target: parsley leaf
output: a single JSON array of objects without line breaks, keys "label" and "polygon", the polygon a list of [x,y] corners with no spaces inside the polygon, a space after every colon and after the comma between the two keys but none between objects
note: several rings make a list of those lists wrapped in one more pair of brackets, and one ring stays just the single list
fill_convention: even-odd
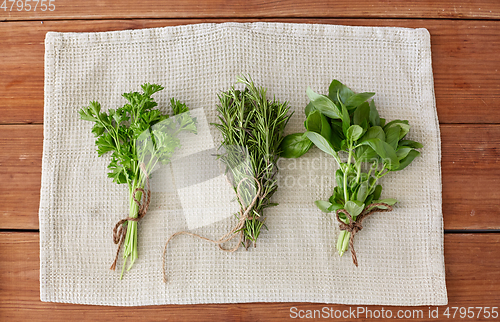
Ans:
[{"label": "parsley leaf", "polygon": [[[144,189],[146,179],[158,162],[165,164],[169,162],[175,150],[180,147],[180,141],[177,137],[178,132],[185,131],[196,133],[196,120],[192,118],[186,105],[172,98],[170,102],[175,118],[171,118],[156,108],[158,104],[153,100],[152,95],[164,89],[161,85],[147,83],[142,86],[142,92],[132,92],[122,94],[128,103],[117,109],[109,109],[105,112],[101,110],[101,105],[95,101],[90,102],[89,106],[79,109],[80,119],[96,123],[91,129],[96,138],[97,153],[99,157],[109,154],[111,160],[108,166],[108,175],[116,184],[128,184],[130,206],[129,217],[137,219],[138,207],[133,198],[140,200],[143,192],[135,190],[139,188]],[[131,221],[123,225],[128,227],[125,239],[123,257],[125,261],[123,265],[122,274],[128,257],[132,260],[127,270],[131,268],[138,256],[137,249],[137,221]],[[142,163],[147,173],[140,170]]]}]

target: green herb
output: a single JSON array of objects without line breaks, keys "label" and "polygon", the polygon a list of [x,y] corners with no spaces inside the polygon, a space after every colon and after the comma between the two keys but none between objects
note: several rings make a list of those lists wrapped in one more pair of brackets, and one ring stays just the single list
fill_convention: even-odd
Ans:
[{"label": "green herb", "polygon": [[[101,105],[93,100],[88,107],[82,108],[79,112],[81,119],[95,123],[91,131],[96,137],[96,144],[99,157],[111,152],[108,176],[117,184],[127,184],[129,191],[129,218],[138,218],[139,205],[134,199],[141,200],[147,178],[158,162],[165,164],[169,162],[170,158],[175,150],[180,144],[177,134],[182,131],[196,132],[195,120],[189,115],[187,106],[172,98],[171,103],[175,120],[171,119],[156,108],[157,104],[151,96],[155,93],[164,89],[160,85],[152,84],[145,84],[141,86],[144,93],[134,92],[122,94],[129,103],[115,110],[110,108],[107,112],[101,111]],[[137,221],[124,221],[123,227],[127,229],[124,244],[122,277],[129,256],[131,261],[127,270],[131,268],[138,256],[137,239]],[[115,269],[116,259],[111,268]]]},{"label": "green herb", "polygon": [[264,225],[264,208],[277,205],[269,201],[278,187],[277,182],[279,147],[283,139],[285,127],[290,117],[288,102],[281,103],[275,99],[268,101],[265,88],[257,88],[251,80],[240,76],[236,81],[245,85],[245,89],[241,91],[234,88],[219,95],[220,104],[217,109],[219,116],[220,124],[214,124],[223,136],[219,157],[226,167],[226,171],[238,198],[242,212],[235,215],[239,220],[246,209],[251,206],[250,213],[243,226],[243,244],[247,249],[251,241],[255,247],[261,229]]},{"label": "green herb", "polygon": [[[337,185],[328,201],[319,200],[314,202],[320,210],[327,213],[335,211],[339,219],[345,224],[349,224],[350,220],[343,211],[347,211],[355,222],[357,216],[374,208],[385,210],[398,201],[394,199],[380,199],[382,187],[377,181],[390,172],[404,170],[420,153],[416,149],[423,147],[420,143],[404,139],[411,128],[407,120],[395,120],[388,123],[380,117],[373,101],[367,102],[376,93],[362,93],[356,94],[339,81],[333,80],[330,86],[328,95],[320,95],[308,88],[306,92],[311,102],[305,108],[306,119],[305,124],[306,132],[292,134],[285,137],[281,146],[283,157],[296,158],[306,153],[313,144],[336,160],[339,168],[335,174]],[[347,250],[351,232],[342,230],[337,243],[337,250],[341,256]],[[372,203],[379,206],[371,207]]]}]

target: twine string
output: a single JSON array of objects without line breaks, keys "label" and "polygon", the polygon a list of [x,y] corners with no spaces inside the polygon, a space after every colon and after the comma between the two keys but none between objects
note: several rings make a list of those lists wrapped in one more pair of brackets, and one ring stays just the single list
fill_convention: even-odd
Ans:
[{"label": "twine string", "polygon": [[[151,196],[150,184],[146,169],[144,163],[140,163],[140,170],[145,174],[146,180],[147,191],[139,187],[134,189],[132,195],[133,201],[138,205],[138,210],[137,217],[129,217],[119,220],[116,224],[113,229],[113,242],[118,245],[115,257],[110,269],[115,270],[121,247],[123,245],[126,235],[127,227],[129,221],[133,221],[137,222],[141,220],[146,214],[149,207]],[[141,200],[136,200],[136,193],[141,191]]]},{"label": "twine string", "polygon": [[[363,228],[362,224],[363,220],[372,214],[376,212],[388,212],[393,210],[392,206],[388,204],[384,203],[373,203],[364,208],[364,210],[357,217],[355,221],[349,212],[344,209],[338,209],[336,212],[336,217],[339,223],[339,227],[341,231],[346,231],[350,232],[349,249],[350,247],[352,260],[356,267],[358,267],[358,263],[356,253],[353,242],[355,234]],[[342,221],[339,216],[340,212],[347,216],[350,222],[346,224]],[[377,208],[380,206],[384,206],[386,209]]]},{"label": "twine string", "polygon": [[[164,247],[162,257],[162,271],[164,283],[167,283],[166,268],[166,253],[168,245],[173,238],[180,235],[187,235],[201,239],[218,245],[221,250],[228,252],[234,252],[239,249],[242,243],[244,235],[243,233],[243,229],[246,220],[251,218],[250,214],[255,204],[261,195],[261,185],[258,179],[253,178],[257,184],[258,189],[256,194],[249,205],[244,209],[244,203],[240,193],[240,187],[243,182],[251,179],[247,178],[243,178],[237,185],[236,193],[242,207],[240,210],[240,217],[238,223],[226,234],[217,240],[210,239],[206,237],[186,231],[182,231],[175,233],[169,237]],[[233,247],[228,249],[221,246],[226,242],[230,241],[238,236],[238,243]]]}]

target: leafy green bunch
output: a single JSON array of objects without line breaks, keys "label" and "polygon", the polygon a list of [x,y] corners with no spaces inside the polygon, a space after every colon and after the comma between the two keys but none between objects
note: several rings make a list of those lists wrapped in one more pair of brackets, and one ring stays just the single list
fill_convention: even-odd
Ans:
[{"label": "leafy green bunch", "polygon": [[[376,94],[369,92],[357,94],[336,79],[330,83],[328,95],[320,95],[308,88],[306,92],[310,100],[305,109],[306,118],[305,123],[306,133],[297,133],[286,136],[281,145],[283,157],[296,158],[306,153],[313,144],[336,160],[338,167],[335,176],[337,185],[328,201],[319,200],[314,203],[324,212],[336,212],[342,222],[349,224],[349,218],[339,210],[343,209],[351,215],[354,221],[363,211],[374,208],[387,209],[387,206],[381,204],[392,205],[396,203],[396,199],[381,199],[382,186],[377,181],[390,172],[399,171],[408,166],[421,153],[415,150],[423,146],[419,143],[405,138],[410,129],[409,122],[405,120],[396,120],[389,122],[379,116],[374,100],[367,101]],[[337,250],[341,256],[347,250],[351,232],[342,230],[337,243]]]},{"label": "leafy green bunch", "polygon": [[[95,101],[90,102],[90,105],[79,110],[80,118],[95,123],[92,130],[96,138],[98,157],[111,153],[111,160],[108,166],[108,176],[117,184],[127,184],[129,191],[129,218],[138,218],[139,204],[136,200],[141,200],[147,178],[158,162],[165,164],[168,163],[175,149],[181,145],[177,136],[181,131],[196,132],[195,120],[191,117],[186,105],[172,98],[171,105],[175,119],[154,108],[158,105],[151,96],[165,88],[159,85],[147,83],[141,86],[143,93],[133,92],[122,94],[128,103],[117,109],[110,109],[106,112],[101,110],[101,105]],[[126,262],[129,256],[131,261],[128,271],[138,257],[137,238],[137,221],[128,220],[123,222],[123,228],[127,228],[124,243],[124,251],[123,256],[125,260],[121,275],[122,277]],[[116,259],[111,268],[115,269]]]},{"label": "leafy green bunch", "polygon": [[[222,135],[223,139],[218,157],[226,167],[226,172],[237,196],[242,210],[251,209],[242,229],[243,235],[243,244],[247,249],[251,241],[255,245],[264,224],[263,212],[265,208],[278,205],[269,201],[278,188],[277,179],[278,168],[277,163],[280,151],[279,147],[284,137],[284,129],[290,117],[288,102],[282,103],[276,100],[270,101],[266,98],[267,89],[256,87],[250,79],[243,77],[237,77],[237,83],[245,84],[245,89],[241,91],[234,88],[218,95],[220,103],[217,107],[220,124],[214,124]],[[242,215],[243,211],[235,215],[239,220]]]}]

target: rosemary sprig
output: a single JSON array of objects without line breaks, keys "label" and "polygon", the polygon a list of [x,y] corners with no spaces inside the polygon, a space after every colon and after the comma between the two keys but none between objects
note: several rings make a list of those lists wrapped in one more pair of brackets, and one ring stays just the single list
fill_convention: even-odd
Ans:
[{"label": "rosemary sprig", "polygon": [[[267,98],[267,89],[256,87],[251,79],[246,77],[237,77],[237,82],[245,85],[243,92],[233,87],[228,91],[219,94],[220,103],[217,107],[219,122],[214,124],[223,136],[223,140],[219,152],[218,157],[226,167],[226,172],[235,192],[239,196],[238,200],[242,209],[246,209],[260,191],[243,228],[243,244],[247,249],[252,241],[254,248],[265,221],[263,209],[278,205],[269,201],[277,188],[277,176],[278,170],[277,163],[280,152],[279,147],[284,137],[284,130],[291,116],[287,102],[281,103],[274,98],[271,102]],[[242,214],[234,214],[239,219]]]}]

